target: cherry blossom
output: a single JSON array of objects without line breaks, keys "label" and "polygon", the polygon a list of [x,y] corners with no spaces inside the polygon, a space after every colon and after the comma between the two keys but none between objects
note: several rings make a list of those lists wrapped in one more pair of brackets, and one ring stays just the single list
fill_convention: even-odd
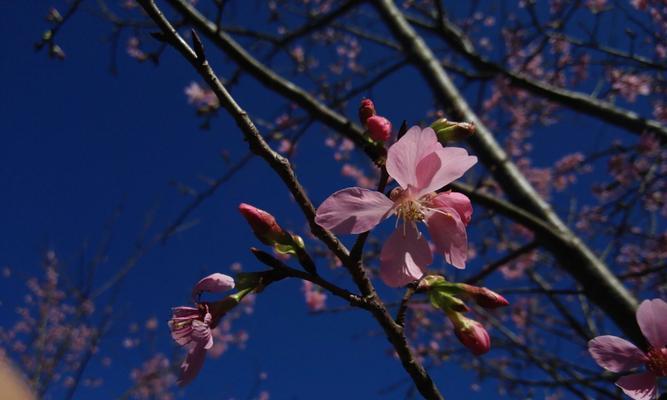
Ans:
[{"label": "cherry blossom", "polygon": [[[214,342],[212,332],[221,317],[232,307],[238,303],[236,299],[229,297],[225,300],[210,305],[206,303],[200,303],[195,307],[181,306],[172,309],[173,315],[169,322],[172,338],[181,346],[188,346],[189,350],[185,360],[180,367],[180,375],[178,383],[181,387],[190,383],[196,376],[203,366],[207,351],[213,347]],[[197,297],[203,292],[219,292],[232,289],[234,285],[234,279],[224,274],[216,273],[204,278],[197,283],[193,290],[193,297]],[[229,298],[233,301],[225,301]]]},{"label": "cherry blossom", "polygon": [[609,335],[599,336],[591,340],[588,345],[590,354],[600,366],[611,372],[621,372],[630,370],[645,364],[647,371],[623,376],[616,383],[628,396],[635,400],[648,400],[656,398],[656,377],[662,377],[667,376],[667,303],[660,299],[644,300],[638,308],[636,316],[639,327],[650,345],[649,349],[645,352],[625,339]]},{"label": "cherry blossom", "polygon": [[465,228],[472,216],[472,205],[466,195],[450,192],[434,193],[439,189],[459,178],[477,162],[477,158],[469,155],[465,149],[454,147],[443,147],[438,141],[434,129],[415,126],[409,129],[403,137],[389,148],[386,164],[387,173],[400,185],[392,191],[389,198],[382,193],[358,187],[346,188],[335,193],[325,200],[317,210],[316,223],[338,234],[358,234],[371,230],[383,220],[393,214],[403,221],[402,227],[398,227],[385,243],[380,256],[380,276],[387,285],[394,287],[402,286],[421,277],[426,266],[432,262],[432,255],[428,242],[421,234],[416,222],[425,222],[439,254],[444,255],[446,261],[458,268],[464,268],[467,255],[467,236]]}]

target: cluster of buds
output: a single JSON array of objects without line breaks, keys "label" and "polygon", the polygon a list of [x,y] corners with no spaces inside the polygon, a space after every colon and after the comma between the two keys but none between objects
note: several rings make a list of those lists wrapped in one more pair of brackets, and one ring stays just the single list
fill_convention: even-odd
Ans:
[{"label": "cluster of buds", "polygon": [[431,128],[435,131],[439,141],[444,142],[452,142],[464,140],[474,134],[476,129],[474,124],[469,122],[458,122],[450,121],[445,118],[440,118],[431,124]]},{"label": "cluster of buds", "polygon": [[387,141],[390,138],[392,129],[392,124],[387,118],[377,115],[374,104],[370,99],[362,99],[359,109],[359,118],[360,122],[366,129],[369,135],[373,140],[381,142]]},{"label": "cluster of buds", "polygon": [[455,333],[460,342],[475,355],[482,355],[490,350],[490,336],[482,324],[463,315],[470,310],[463,300],[471,300],[481,307],[491,309],[507,306],[509,302],[502,296],[485,287],[479,287],[462,283],[447,282],[443,276],[428,275],[420,283],[419,288],[428,291],[429,300],[434,307],[443,310],[454,326]]}]

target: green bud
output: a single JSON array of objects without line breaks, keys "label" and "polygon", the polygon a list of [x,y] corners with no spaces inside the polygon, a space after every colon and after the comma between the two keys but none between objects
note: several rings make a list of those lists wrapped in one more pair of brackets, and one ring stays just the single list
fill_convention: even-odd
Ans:
[{"label": "green bud", "polygon": [[469,137],[475,133],[475,125],[468,122],[458,122],[450,121],[445,118],[440,118],[431,124],[431,128],[434,129],[439,141],[444,142],[460,141]]}]

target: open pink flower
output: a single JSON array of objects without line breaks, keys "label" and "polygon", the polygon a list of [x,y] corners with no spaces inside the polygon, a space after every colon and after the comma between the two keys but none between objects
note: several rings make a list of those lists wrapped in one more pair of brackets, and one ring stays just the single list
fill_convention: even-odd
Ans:
[{"label": "open pink flower", "polygon": [[650,346],[646,353],[628,341],[618,337],[608,335],[595,337],[588,344],[590,354],[600,366],[611,372],[621,372],[630,370],[645,364],[647,371],[621,377],[616,383],[628,396],[635,400],[650,400],[656,398],[656,377],[662,377],[667,376],[667,303],[661,299],[643,300],[637,311],[637,321],[640,328]]},{"label": "open pink flower", "polygon": [[[208,303],[200,303],[195,307],[180,306],[172,308],[172,318],[168,323],[172,337],[177,344],[190,347],[185,360],[180,367],[180,375],[178,383],[181,387],[190,383],[202,368],[206,355],[207,350],[211,349],[213,345],[213,336],[211,331],[217,324],[220,318],[234,303],[225,300],[212,304],[211,310]],[[193,290],[193,298],[198,296],[203,292],[220,292],[234,288],[234,279],[224,274],[216,273],[204,278],[197,283]]]},{"label": "open pink flower", "polygon": [[432,262],[432,255],[427,241],[417,227],[417,222],[425,222],[438,252],[444,255],[446,261],[458,268],[464,268],[467,255],[467,236],[465,228],[472,215],[472,207],[469,199],[464,194],[448,192],[438,193],[434,192],[460,177],[477,162],[477,158],[469,155],[465,149],[454,147],[443,147],[438,141],[434,129],[414,126],[398,141],[389,148],[386,164],[387,173],[401,185],[392,191],[389,198],[382,193],[357,187],[340,190],[325,200],[317,210],[316,223],[338,234],[356,234],[368,231],[394,213],[403,221],[403,226],[396,229],[384,245],[380,257],[381,263],[380,276],[387,285],[394,287],[402,286],[421,277],[427,265]]}]

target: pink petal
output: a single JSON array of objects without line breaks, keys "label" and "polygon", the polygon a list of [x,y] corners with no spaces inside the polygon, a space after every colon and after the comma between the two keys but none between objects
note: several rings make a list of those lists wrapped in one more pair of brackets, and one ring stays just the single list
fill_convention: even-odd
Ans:
[{"label": "pink petal", "polygon": [[464,269],[468,251],[467,236],[465,226],[458,213],[454,208],[440,208],[437,212],[433,212],[426,221],[429,232],[438,252],[444,255],[445,260],[457,268]]},{"label": "pink petal", "polygon": [[198,345],[202,345],[206,349],[210,349],[213,345],[213,340],[211,330],[208,324],[204,322],[195,319],[192,323],[192,330],[191,337],[194,342]]},{"label": "pink petal", "polygon": [[438,142],[435,133],[430,127],[423,130],[417,126],[412,126],[403,137],[389,148],[387,157],[386,166],[388,174],[398,182],[401,187],[406,188],[409,186],[418,187],[417,172],[417,166],[424,157],[443,147]]},{"label": "pink petal", "polygon": [[375,227],[382,219],[386,218],[394,205],[394,203],[382,193],[357,187],[340,190],[333,194],[324,201],[317,210],[315,221],[319,225],[338,234],[356,234],[368,231]]},{"label": "pink petal", "polygon": [[204,363],[207,350],[200,346],[195,346],[190,349],[184,361],[180,367],[180,376],[178,382],[179,386],[184,386],[190,383],[194,379],[201,369]]},{"label": "pink petal", "polygon": [[660,299],[654,299],[652,300],[646,300],[641,303],[637,311],[637,320],[642,332],[653,348],[661,348],[667,345],[667,303]]},{"label": "pink petal", "polygon": [[432,206],[436,208],[451,208],[457,211],[462,221],[467,226],[472,217],[473,211],[472,205],[470,200],[465,194],[450,191],[441,193],[431,200]]},{"label": "pink petal", "polygon": [[227,275],[219,273],[214,273],[200,280],[195,286],[192,293],[193,299],[199,295],[203,292],[208,292],[215,293],[227,291],[232,289],[236,286],[233,278]]},{"label": "pink petal", "polygon": [[421,235],[414,226],[405,226],[405,234],[402,226],[396,229],[385,243],[380,254],[380,277],[389,287],[398,287],[403,286],[422,277],[425,269],[432,261],[432,254],[427,240]]},{"label": "pink petal", "polygon": [[621,388],[626,395],[635,400],[653,400],[656,395],[656,378],[654,374],[650,372],[644,372],[644,373],[628,375],[620,378],[616,383],[617,386]]},{"label": "pink petal", "polygon": [[426,155],[418,164],[416,170],[418,196],[435,191],[443,187],[459,178],[478,161],[476,156],[469,156],[465,149],[456,147],[443,147],[437,142],[434,152]]},{"label": "pink petal", "polygon": [[598,365],[612,372],[620,372],[630,370],[639,366],[646,362],[647,358],[644,353],[633,344],[626,340],[615,336],[606,335],[596,337],[588,342],[588,348],[589,352]]}]

